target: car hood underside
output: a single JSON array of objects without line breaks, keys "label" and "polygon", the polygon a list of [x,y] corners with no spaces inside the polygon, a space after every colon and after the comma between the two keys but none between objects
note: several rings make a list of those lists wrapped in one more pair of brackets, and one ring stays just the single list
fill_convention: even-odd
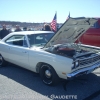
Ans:
[{"label": "car hood underside", "polygon": [[58,44],[71,43],[73,43],[83,34],[97,21],[97,19],[91,18],[69,18],[62,26],[55,34],[51,39],[44,47],[45,48]]}]

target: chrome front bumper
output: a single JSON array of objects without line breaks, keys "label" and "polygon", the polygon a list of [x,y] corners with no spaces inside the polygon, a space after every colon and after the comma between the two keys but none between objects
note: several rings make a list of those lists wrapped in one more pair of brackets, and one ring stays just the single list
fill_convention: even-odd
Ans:
[{"label": "chrome front bumper", "polygon": [[98,63],[94,65],[89,67],[78,70],[71,73],[67,74],[67,79],[72,79],[79,76],[84,74],[88,74],[95,70],[96,69],[100,67],[100,63]]}]

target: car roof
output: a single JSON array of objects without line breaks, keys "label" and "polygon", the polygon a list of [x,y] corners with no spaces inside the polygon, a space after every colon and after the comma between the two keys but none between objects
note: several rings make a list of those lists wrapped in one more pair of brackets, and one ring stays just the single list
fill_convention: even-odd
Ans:
[{"label": "car roof", "polygon": [[38,34],[44,34],[49,33],[47,34],[54,33],[53,31],[20,31],[18,32],[13,32],[4,37],[1,41],[4,41],[8,38],[13,35],[25,35]]},{"label": "car roof", "polygon": [[51,33],[55,33],[52,31],[21,31],[17,32],[13,32],[9,34],[19,34],[23,35],[34,34],[40,34]]}]

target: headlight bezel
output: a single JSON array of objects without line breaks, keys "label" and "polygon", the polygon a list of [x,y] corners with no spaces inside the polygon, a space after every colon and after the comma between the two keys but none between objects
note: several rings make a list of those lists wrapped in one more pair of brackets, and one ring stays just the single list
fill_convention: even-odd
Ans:
[{"label": "headlight bezel", "polygon": [[73,61],[73,65],[74,64],[72,68],[73,69],[77,68],[78,66],[79,68],[79,60],[75,60],[77,61]]}]

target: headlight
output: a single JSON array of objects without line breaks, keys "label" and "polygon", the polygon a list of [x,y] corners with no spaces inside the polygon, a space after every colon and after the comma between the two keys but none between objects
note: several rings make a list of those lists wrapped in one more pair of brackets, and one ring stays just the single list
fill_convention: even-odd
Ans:
[{"label": "headlight", "polygon": [[79,65],[79,61],[75,61],[73,62],[74,66],[71,68],[73,69],[77,68]]},{"label": "headlight", "polygon": [[76,61],[75,63],[75,67],[78,67],[79,65],[79,61]]}]

